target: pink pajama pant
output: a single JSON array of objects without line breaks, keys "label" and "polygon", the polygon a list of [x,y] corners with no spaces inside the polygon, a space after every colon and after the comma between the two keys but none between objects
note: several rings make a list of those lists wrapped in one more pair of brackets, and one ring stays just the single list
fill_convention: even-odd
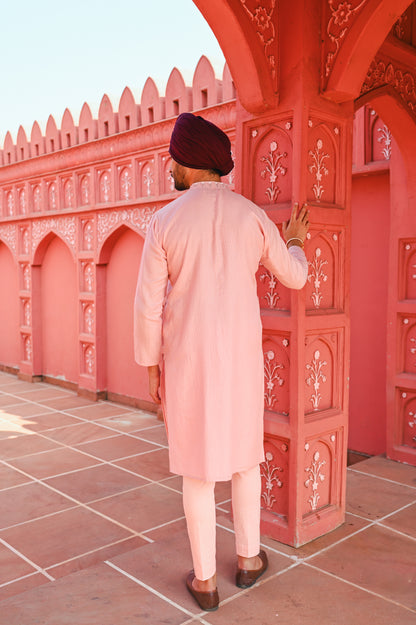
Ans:
[{"label": "pink pajama pant", "polygon": [[[216,573],[216,514],[214,492],[215,482],[205,482],[191,478],[183,477],[183,502],[190,543],[195,575],[198,580],[207,580]],[[248,558],[258,555],[260,547],[260,506],[261,488],[260,465],[243,472],[232,474],[232,503],[237,555]]]}]

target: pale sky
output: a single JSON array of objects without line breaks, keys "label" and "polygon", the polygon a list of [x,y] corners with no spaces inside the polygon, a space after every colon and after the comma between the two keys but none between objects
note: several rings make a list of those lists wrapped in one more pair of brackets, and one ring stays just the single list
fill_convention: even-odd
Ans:
[{"label": "pale sky", "polygon": [[139,104],[143,87],[148,76],[154,79],[162,96],[171,71],[176,66],[189,86],[199,58],[204,54],[209,58],[218,77],[221,77],[225,61],[219,45],[204,18],[191,0],[42,0],[10,0],[2,6],[0,32],[0,77],[1,81],[0,116],[0,149],[8,129],[16,141],[18,127],[22,125],[29,140],[33,123],[36,119],[44,132],[49,114],[53,115],[59,129],[65,108],[69,108],[77,125],[83,103],[87,101],[95,118],[102,96],[107,93],[116,111],[124,86],[129,86]]}]

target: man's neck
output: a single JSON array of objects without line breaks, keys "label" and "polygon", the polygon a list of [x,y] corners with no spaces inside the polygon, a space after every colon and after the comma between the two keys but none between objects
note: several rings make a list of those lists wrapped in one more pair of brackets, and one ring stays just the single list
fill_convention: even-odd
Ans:
[{"label": "man's neck", "polygon": [[217,174],[209,170],[203,170],[189,169],[189,176],[188,180],[189,186],[197,182],[202,182],[206,181],[215,182],[221,182],[221,177]]}]

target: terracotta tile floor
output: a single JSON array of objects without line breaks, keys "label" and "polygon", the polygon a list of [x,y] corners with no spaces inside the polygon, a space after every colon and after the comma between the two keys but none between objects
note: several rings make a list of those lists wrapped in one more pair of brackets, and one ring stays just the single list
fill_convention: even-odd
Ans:
[{"label": "terracotta tile floor", "polygon": [[256,587],[243,592],[234,586],[234,547],[230,508],[230,486],[226,483],[216,485],[218,533],[218,576],[221,605],[216,613],[202,613],[185,589],[183,579],[191,564],[181,500],[181,479],[169,473],[164,426],[151,414],[109,402],[95,403],[52,385],[26,383],[0,372],[0,623],[6,625],[182,625],[189,624],[222,625],[353,625],[416,625],[416,468],[375,457],[352,465],[348,470],[346,522],[341,528],[297,550],[264,537],[263,544],[270,558],[270,568]]}]

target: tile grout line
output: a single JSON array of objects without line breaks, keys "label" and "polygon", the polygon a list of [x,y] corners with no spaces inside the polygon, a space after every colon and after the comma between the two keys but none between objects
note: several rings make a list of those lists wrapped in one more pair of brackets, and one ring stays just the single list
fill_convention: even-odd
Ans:
[{"label": "tile grout line", "polygon": [[385,525],[379,522],[376,522],[375,525],[376,525],[383,528],[393,532],[397,534],[413,541],[416,541],[416,536],[412,536],[394,528],[387,525]]},{"label": "tile grout line", "polygon": [[[11,580],[7,582],[0,584],[0,589],[4,588],[12,584],[28,578],[33,577],[39,574],[41,572],[37,571],[28,574]],[[3,600],[0,600],[0,604],[1,602]]]},{"label": "tile grout line", "polygon": [[41,567],[28,558],[22,553],[16,549],[6,541],[0,537],[0,543],[11,551],[16,555],[28,563],[33,567],[40,573],[49,579],[49,581],[55,581],[55,578],[48,573]]},{"label": "tile grout line", "polygon": [[169,604],[184,613],[188,616],[193,617],[197,616],[179,604],[170,599],[155,589],[141,581],[141,580],[122,569],[108,560],[105,560],[104,563],[132,581],[141,586]]},{"label": "tile grout line", "polygon": [[322,569],[314,565],[304,561],[305,566],[309,567],[313,569],[349,585],[361,590],[362,591],[377,597],[404,609],[412,613],[416,613],[416,611],[409,607],[385,596],[378,593],[367,588],[361,586],[351,581],[338,576],[324,569]]},{"label": "tile grout line", "polygon": [[[73,509],[78,506],[87,510],[97,515],[129,532],[131,534],[136,535],[148,541],[149,543],[149,539],[141,534],[136,532],[130,528],[98,511],[79,501],[67,494],[62,495],[62,492],[56,489],[50,485],[46,483],[41,482],[38,478],[33,478],[33,481],[44,486],[54,492],[62,496],[75,503],[77,505],[68,509]],[[60,514],[66,510],[62,510],[45,516],[52,516],[55,514]],[[26,523],[34,521],[32,520],[26,521]]]},{"label": "tile grout line", "polygon": [[363,475],[381,480],[397,485],[403,486],[409,488],[413,490],[416,490],[416,486],[413,486],[387,478],[382,476],[376,475],[348,467],[348,471],[359,475]]}]

